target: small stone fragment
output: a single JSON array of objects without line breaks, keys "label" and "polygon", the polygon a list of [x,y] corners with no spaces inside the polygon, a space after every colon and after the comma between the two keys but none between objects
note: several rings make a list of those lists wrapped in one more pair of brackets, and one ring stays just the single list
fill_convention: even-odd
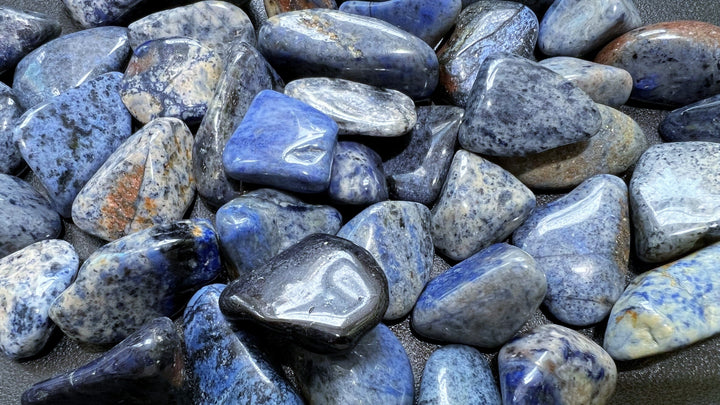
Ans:
[{"label": "small stone fragment", "polygon": [[303,10],[315,8],[322,8],[337,9],[337,5],[335,0],[264,0],[264,6],[267,16],[270,17],[286,12]]},{"label": "small stone fragment", "polygon": [[331,200],[339,204],[362,205],[367,205],[388,199],[387,185],[380,156],[374,151],[365,145],[354,142],[338,142],[333,160],[331,177],[328,189],[328,194]]},{"label": "small stone fragment", "polygon": [[719,94],[673,111],[664,119],[659,128],[660,133],[665,141],[672,142],[697,141],[720,142],[720,95]]},{"label": "small stone fragment", "polygon": [[22,11],[0,5],[0,74],[9,70],[28,53],[46,41],[59,35],[61,31],[60,23],[43,14],[30,11]]},{"label": "small stone fragment", "polygon": [[0,173],[7,173],[12,174],[18,171],[21,167],[23,163],[22,157],[13,139],[13,130],[18,122],[23,110],[13,92],[11,88],[0,82]]},{"label": "small stone fragment", "polygon": [[63,3],[73,19],[82,27],[88,28],[106,25],[122,25],[126,24],[124,17],[147,0],[63,0]]}]

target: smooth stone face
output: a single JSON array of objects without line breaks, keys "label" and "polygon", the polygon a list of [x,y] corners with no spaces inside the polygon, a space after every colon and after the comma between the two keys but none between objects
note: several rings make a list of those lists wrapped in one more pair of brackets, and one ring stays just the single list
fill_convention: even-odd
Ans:
[{"label": "smooth stone face", "polygon": [[331,177],[328,192],[330,199],[340,204],[361,205],[367,205],[388,199],[388,191],[381,159],[377,153],[365,145],[354,142],[338,142],[333,160]]},{"label": "smooth stone face", "polygon": [[70,284],[78,268],[79,260],[72,245],[62,240],[44,240],[36,243],[0,259],[0,351],[7,356],[16,359],[35,355],[44,347],[54,327],[48,316],[48,309],[53,300]]},{"label": "smooth stone face", "polygon": [[523,337],[513,340],[502,348],[498,356],[501,389],[503,404],[556,403],[601,405],[607,403],[615,390],[617,370],[612,358],[599,346],[586,337],[575,331],[558,325],[540,325]]},{"label": "smooth stone face", "polygon": [[57,36],[61,33],[61,28],[58,22],[43,14],[34,12],[17,10],[12,8],[4,6],[0,8],[0,74],[10,69],[29,52],[49,39]]},{"label": "smooth stone face", "polygon": [[69,12],[72,18],[82,27],[87,28],[113,24],[122,25],[125,16],[134,8],[147,0],[63,0],[64,5]]},{"label": "smooth stone face", "polygon": [[[521,0],[517,2],[527,6],[535,13],[538,15],[542,15],[547,9],[555,0]],[[462,0],[462,5],[464,9],[471,4],[478,2],[480,0]]]},{"label": "smooth stone face", "polygon": [[460,144],[464,149],[493,156],[523,156],[586,140],[597,133],[601,125],[601,117],[596,105],[587,94],[559,75],[535,62],[518,57],[493,56],[486,59],[479,72],[469,100],[464,121],[461,125],[458,136]]},{"label": "smooth stone face", "polygon": [[478,1],[464,9],[457,20],[455,30],[447,43],[438,52],[440,67],[440,85],[456,106],[466,107],[480,67],[488,56],[495,54],[512,54],[531,59],[538,34],[538,20],[534,13],[526,7],[516,2],[504,1]]},{"label": "smooth stone face", "polygon": [[316,8],[322,8],[337,9],[337,5],[335,0],[264,0],[264,7],[268,17],[271,17],[285,12],[302,10]]},{"label": "smooth stone face", "polygon": [[152,121],[126,140],[109,158],[78,194],[72,206],[73,223],[86,232],[106,240],[113,240],[155,225],[164,224],[182,219],[194,198],[194,180],[191,173],[191,159],[193,135],[183,122],[174,118],[159,118]]},{"label": "smooth stone face", "polygon": [[659,128],[660,133],[665,141],[672,142],[697,141],[720,142],[720,96],[719,94],[673,111],[664,119]]},{"label": "smooth stone face", "polygon": [[431,47],[420,39],[384,21],[328,9],[312,9],[281,14],[270,18],[260,29],[258,36],[258,48],[283,77],[294,79],[302,77],[336,77],[400,91],[413,98],[424,98],[430,96],[437,85],[438,67],[437,57]]},{"label": "smooth stone face", "polygon": [[130,50],[128,43],[127,29],[122,27],[100,27],[68,34],[47,43],[36,49],[21,60],[16,67],[13,82],[13,88],[22,106],[27,110],[105,73],[121,70],[127,60]]},{"label": "smooth stone face", "polygon": [[720,201],[717,197],[720,193],[720,178],[716,175],[720,166],[720,144],[704,142],[683,142],[656,145],[647,150],[636,165],[630,185],[630,199],[635,236],[636,250],[639,258],[647,262],[660,262],[672,259],[720,239]]},{"label": "smooth stone face", "polygon": [[13,130],[23,110],[13,92],[11,88],[0,82],[0,173],[8,173],[12,174],[18,171],[22,165],[22,158],[13,138]]},{"label": "smooth stone face", "polygon": [[530,215],[536,203],[534,194],[518,180],[502,168],[478,156],[460,149],[455,155],[438,201],[432,210],[432,236],[435,247],[442,253],[453,260],[464,260],[487,246],[505,239]]},{"label": "smooth stone face", "polygon": [[429,282],[413,309],[412,324],[413,330],[423,336],[444,342],[459,343],[486,348],[494,348],[509,340],[536,311],[542,302],[547,290],[546,277],[529,254],[516,247],[504,243],[490,246],[458,264]]},{"label": "smooth stone face", "polygon": [[631,98],[643,102],[668,106],[677,106],[686,105],[720,93],[720,68],[717,55],[720,51],[720,27],[700,21],[676,21],[650,25],[633,30],[618,38],[600,51],[596,57],[595,62],[614,66],[627,70],[633,78],[634,85]]},{"label": "smooth stone face", "polygon": [[228,176],[238,180],[267,185],[298,192],[321,192],[329,186],[334,152],[337,141],[338,126],[330,117],[302,102],[271,90],[264,90],[258,94],[252,102],[243,120],[230,138],[223,152],[223,165]]},{"label": "smooth stone face", "polygon": [[183,366],[182,339],[178,334],[172,321],[167,318],[158,318],[150,321],[137,331],[95,360],[77,369],[35,384],[22,394],[22,405],[48,405],[64,403],[104,403],[110,398],[119,403],[137,403],[174,404],[182,398]]},{"label": "smooth stone face", "polygon": [[93,253],[83,264],[74,283],[55,300],[50,309],[50,317],[68,336],[81,342],[101,345],[116,343],[140,328],[143,324],[158,316],[169,316],[175,314],[186,302],[188,295],[219,276],[221,270],[218,246],[214,230],[206,220],[188,220],[153,227],[127,236],[105,245]]},{"label": "smooth stone face", "polygon": [[302,101],[328,115],[338,124],[340,134],[364,135],[380,137],[390,137],[404,135],[416,124],[417,117],[413,100],[399,91],[388,89],[384,89],[343,79],[321,78],[306,78],[292,81],[285,88],[285,94]]},{"label": "smooth stone face", "polygon": [[351,350],[363,335],[378,324],[388,305],[387,281],[382,270],[370,253],[347,240],[324,234],[313,234],[274,257],[271,261],[242,274],[223,291],[220,300],[220,306],[224,314],[234,320],[249,320],[276,332],[287,335],[296,343],[318,352],[336,352]]},{"label": "smooth stone face", "polygon": [[73,200],[84,185],[90,179],[106,160],[131,134],[131,118],[120,98],[119,92],[122,75],[116,71],[95,78],[52,99],[47,103],[25,113],[14,131],[14,139],[24,159],[47,191],[52,206],[64,217],[70,217]]}]

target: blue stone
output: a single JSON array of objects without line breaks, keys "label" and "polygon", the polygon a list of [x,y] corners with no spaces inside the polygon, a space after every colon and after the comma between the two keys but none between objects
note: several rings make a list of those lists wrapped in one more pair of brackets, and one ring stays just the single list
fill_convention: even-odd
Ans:
[{"label": "blue stone", "polygon": [[388,190],[381,159],[377,153],[361,143],[347,142],[338,142],[334,156],[328,194],[331,200],[339,204],[360,205],[367,205],[388,199]]},{"label": "blue stone", "polygon": [[184,306],[189,294],[218,277],[221,271],[218,246],[215,233],[208,221],[195,219],[156,226],[127,236],[112,242],[95,251],[83,264],[74,283],[54,301],[49,311],[51,319],[70,337],[81,342],[95,344],[112,344],[118,342],[140,328],[143,324],[156,317],[173,315]]},{"label": "blue stone", "polygon": [[82,27],[87,28],[108,25],[123,25],[126,16],[147,0],[62,0],[71,17]]},{"label": "blue stone", "polygon": [[11,358],[18,359],[36,355],[45,345],[54,327],[48,316],[48,310],[53,300],[70,284],[78,269],[79,259],[72,245],[62,240],[43,240],[0,259],[0,351]]},{"label": "blue stone", "polygon": [[444,342],[459,343],[486,348],[494,348],[509,340],[537,310],[545,297],[547,286],[546,277],[529,254],[516,247],[504,243],[490,246],[458,264],[430,281],[415,305],[412,317],[413,330],[423,336]]},{"label": "blue stone", "polygon": [[13,130],[19,120],[18,119],[24,110],[20,106],[18,101],[10,87],[0,82],[0,173],[8,173],[12,174],[18,171],[21,167],[23,162],[22,158],[13,138]]},{"label": "blue stone", "polygon": [[52,99],[47,103],[28,111],[21,117],[21,121],[14,131],[14,138],[23,157],[47,191],[51,204],[63,217],[70,217],[72,203],[79,191],[111,154],[116,149],[131,135],[131,117],[123,105],[118,92],[122,77],[120,73],[112,72],[95,78]]},{"label": "blue stone", "polygon": [[28,53],[46,41],[59,35],[61,31],[60,23],[43,14],[30,11],[21,11],[8,7],[0,6],[0,74],[9,70]]},{"label": "blue stone", "polygon": [[22,106],[27,109],[31,108],[101,75],[108,72],[119,71],[124,67],[130,52],[126,28],[118,27],[100,27],[64,35],[41,46],[23,58],[16,67],[13,82],[13,88]]},{"label": "blue stone", "polygon": [[670,112],[663,121],[659,128],[660,133],[665,141],[672,142],[697,141],[720,142],[720,95],[716,95]]},{"label": "blue stone", "polygon": [[223,152],[223,163],[227,176],[238,180],[267,185],[298,192],[322,192],[329,186],[333,156],[337,141],[338,126],[331,118],[302,102],[271,90],[264,90],[257,95],[251,104],[242,122],[230,138]]}]

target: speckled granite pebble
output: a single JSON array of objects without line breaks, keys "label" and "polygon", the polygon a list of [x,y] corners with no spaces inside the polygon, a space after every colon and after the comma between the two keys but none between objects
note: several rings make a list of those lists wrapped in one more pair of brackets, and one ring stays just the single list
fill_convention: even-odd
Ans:
[{"label": "speckled granite pebble", "polygon": [[315,8],[322,8],[337,9],[337,5],[335,0],[264,0],[265,11],[268,17],[271,17],[281,13],[292,11],[296,11]]},{"label": "speckled granite pebble", "polygon": [[0,6],[0,74],[9,70],[28,53],[46,41],[59,35],[62,30],[58,22],[41,13],[17,10],[9,7]]},{"label": "speckled granite pebble", "polygon": [[13,139],[13,130],[19,120],[20,115],[24,111],[20,105],[11,88],[0,81],[0,173],[5,173],[14,174],[20,169],[23,163],[22,157]]},{"label": "speckled granite pebble", "polygon": [[673,111],[664,119],[659,128],[660,134],[665,141],[672,142],[697,141],[720,142],[720,94],[719,94]]},{"label": "speckled granite pebble", "polygon": [[373,150],[362,144],[354,142],[338,142],[333,160],[331,176],[328,191],[328,195],[332,201],[340,204],[357,205],[367,205],[388,199],[387,185],[380,156]]},{"label": "speckled granite pebble", "polygon": [[124,17],[134,9],[147,0],[62,0],[71,17],[82,27],[88,28],[106,25],[125,25]]}]

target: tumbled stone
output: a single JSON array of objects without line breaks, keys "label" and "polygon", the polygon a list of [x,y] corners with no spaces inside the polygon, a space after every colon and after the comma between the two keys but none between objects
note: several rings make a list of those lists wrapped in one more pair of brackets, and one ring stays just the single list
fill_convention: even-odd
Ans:
[{"label": "tumbled stone", "polygon": [[268,329],[288,336],[295,342],[317,352],[334,352],[351,350],[365,333],[377,325],[388,306],[388,296],[387,281],[382,270],[370,253],[347,240],[324,234],[314,234],[283,251],[265,264],[240,274],[223,292],[220,298],[220,307],[225,315],[234,320],[248,320]]},{"label": "tumbled stone", "polygon": [[21,167],[23,162],[22,158],[13,138],[13,130],[18,122],[23,110],[13,92],[11,88],[0,81],[0,173],[8,173],[12,174],[18,171]]},{"label": "tumbled stone", "polygon": [[54,327],[48,316],[48,309],[53,300],[70,284],[78,269],[79,259],[73,247],[68,242],[53,239],[41,241],[0,259],[0,351],[7,356],[16,359],[35,355],[44,347]]},{"label": "tumbled stone", "polygon": [[62,30],[58,22],[41,13],[17,10],[9,7],[0,6],[0,74],[9,70],[28,53],[46,41],[59,35]]},{"label": "tumbled stone", "polygon": [[64,217],[70,217],[73,200],[84,185],[95,173],[112,153],[116,149],[131,135],[131,117],[123,105],[119,92],[122,73],[112,72],[95,78],[52,99],[47,103],[25,113],[20,124],[14,129],[14,139],[24,159],[47,191],[52,206]]},{"label": "tumbled stone", "polygon": [[437,85],[438,65],[437,58],[432,48],[420,39],[384,21],[328,9],[313,9],[284,13],[270,18],[260,29],[258,36],[258,48],[283,77],[289,80],[304,77],[336,77],[400,91],[413,98],[424,98],[430,96]]},{"label": "tumbled stone", "polygon": [[720,142],[720,95],[716,95],[684,107],[677,109],[668,114],[659,127],[659,132],[664,140],[670,142],[697,141]]},{"label": "tumbled stone", "polygon": [[106,25],[124,25],[125,16],[147,0],[62,0],[71,17],[82,27],[88,28]]},{"label": "tumbled stone", "polygon": [[[535,13],[540,17],[555,0],[520,0],[516,2],[523,4],[527,6]],[[483,0],[462,0],[463,9],[464,8],[472,4]]]},{"label": "tumbled stone", "polygon": [[173,315],[185,305],[188,295],[219,276],[221,270],[218,246],[215,233],[208,221],[195,219],[156,226],[124,237],[108,244],[95,251],[83,264],[74,283],[53,302],[49,312],[51,319],[70,337],[81,342],[95,344],[110,344],[118,342],[140,328],[143,324],[156,317]]},{"label": "tumbled stone", "polygon": [[388,89],[384,89],[343,79],[323,78],[307,78],[291,81],[285,88],[285,94],[289,96],[300,100],[330,116],[338,125],[340,134],[364,135],[382,137],[400,136],[408,132],[416,123],[417,117],[413,100],[399,91]]},{"label": "tumbled stone", "polygon": [[331,200],[339,204],[360,205],[367,205],[388,199],[387,185],[380,156],[374,151],[365,145],[354,142],[338,142],[334,155],[328,193]]},{"label": "tumbled stone", "polygon": [[264,0],[265,11],[268,17],[271,17],[283,13],[291,11],[296,11],[315,8],[324,8],[337,9],[337,5],[335,0]]},{"label": "tumbled stone", "polygon": [[547,288],[546,277],[529,254],[516,247],[504,243],[490,246],[458,264],[430,281],[415,305],[412,316],[412,324],[413,330],[423,336],[444,342],[459,343],[486,348],[494,348],[509,340],[536,311],[544,299]]},{"label": "tumbled stone", "polygon": [[557,325],[540,325],[524,336],[514,340],[503,347],[498,356],[501,389],[503,404],[551,403],[558,404],[584,404],[601,405],[607,403],[615,390],[617,375],[617,368],[611,357],[599,346],[588,338],[573,330]]},{"label": "tumbled stone", "polygon": [[601,127],[601,117],[595,103],[581,90],[558,74],[532,61],[518,57],[491,56],[486,59],[478,73],[458,135],[459,143],[463,148],[475,152],[495,156],[523,156],[530,153],[536,153],[585,140],[596,134]]},{"label": "tumbled stone", "polygon": [[505,239],[530,215],[536,203],[534,194],[518,180],[502,168],[478,156],[460,149],[454,156],[449,172],[438,201],[432,210],[432,236],[435,247],[441,252],[453,260],[464,260],[487,246]]}]

